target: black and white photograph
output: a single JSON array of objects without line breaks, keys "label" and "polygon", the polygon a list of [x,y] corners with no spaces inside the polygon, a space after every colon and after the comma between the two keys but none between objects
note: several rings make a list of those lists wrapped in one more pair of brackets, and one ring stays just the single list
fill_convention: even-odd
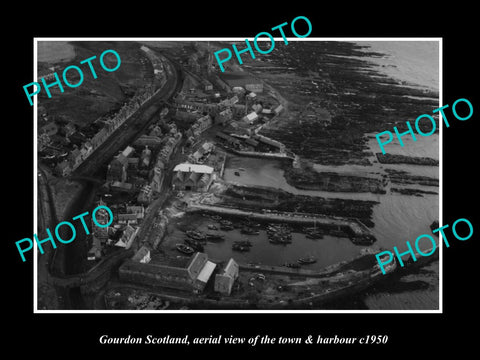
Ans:
[{"label": "black and white photograph", "polygon": [[[428,108],[439,109],[441,39],[289,39],[287,44],[281,37],[271,40],[188,39],[166,40],[37,40],[37,78],[48,79],[37,97],[38,239],[46,239],[50,228],[54,241],[75,239],[53,248],[50,241],[42,244],[45,253],[37,252],[37,310],[129,310],[138,311],[257,310],[288,310],[429,311],[440,310],[438,234],[416,244],[414,239],[439,227],[439,171],[440,149],[438,112],[423,121],[414,120]],[[409,238],[414,252],[396,257],[392,249],[405,252]],[[253,43],[267,54],[248,52]],[[418,129],[408,133],[407,118]],[[61,72],[64,84],[52,84]],[[375,136],[383,132],[390,133],[390,140]],[[84,64],[65,71],[66,64]],[[223,61],[229,53],[234,54],[231,60]],[[91,71],[83,59],[90,59]],[[87,212],[82,219],[70,220]]]}]

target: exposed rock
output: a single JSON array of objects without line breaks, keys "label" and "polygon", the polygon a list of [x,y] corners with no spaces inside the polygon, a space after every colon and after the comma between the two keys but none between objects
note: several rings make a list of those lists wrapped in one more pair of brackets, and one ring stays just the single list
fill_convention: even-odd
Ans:
[{"label": "exposed rock", "polygon": [[406,164],[411,164],[429,166],[439,166],[439,161],[435,159],[427,157],[413,157],[401,155],[376,153],[376,156],[379,162],[383,164],[397,164],[401,163]]}]

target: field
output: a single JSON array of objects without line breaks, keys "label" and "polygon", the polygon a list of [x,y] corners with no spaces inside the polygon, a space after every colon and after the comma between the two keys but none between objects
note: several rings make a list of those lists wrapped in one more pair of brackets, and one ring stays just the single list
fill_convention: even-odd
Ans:
[{"label": "field", "polygon": [[[51,42],[46,42],[42,47],[42,59],[49,62],[38,62],[39,74],[45,74],[53,71],[48,69],[53,65],[57,65],[55,69],[60,78],[64,68],[70,64],[79,66],[82,70],[84,75],[84,82],[78,88],[70,88],[64,85],[63,94],[56,85],[50,89],[52,97],[48,98],[44,90],[39,95],[39,102],[45,109],[51,119],[61,119],[65,121],[71,121],[81,127],[89,124],[100,117],[116,110],[140,88],[151,83],[153,78],[153,69],[151,64],[139,48],[139,44],[135,42],[108,42],[87,41],[83,42],[71,42],[68,48],[75,56],[68,59],[68,64],[56,64],[67,51]],[[103,51],[108,49],[116,50],[121,58],[121,65],[119,69],[113,72],[107,72],[102,69],[98,60]],[[78,64],[83,60],[93,56],[98,56],[92,62],[98,78],[94,79],[87,64]],[[60,48],[60,55],[52,54]],[[76,82],[72,71],[72,83]],[[105,62],[109,58],[105,57]]]},{"label": "field", "polygon": [[54,63],[65,62],[71,60],[75,57],[75,48],[69,42],[65,41],[38,41],[37,46],[37,52],[38,56],[37,58],[39,62]]}]

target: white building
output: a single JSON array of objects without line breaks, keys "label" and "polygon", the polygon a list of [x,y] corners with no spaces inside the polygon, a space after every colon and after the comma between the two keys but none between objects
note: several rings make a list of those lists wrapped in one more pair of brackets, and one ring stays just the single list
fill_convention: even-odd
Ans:
[{"label": "white building", "polygon": [[238,277],[239,271],[239,267],[237,263],[231,258],[221,273],[216,275],[215,277],[214,290],[223,294],[230,295],[233,285],[235,281]]},{"label": "white building", "polygon": [[187,163],[183,163],[177,165],[174,169],[174,175],[172,179],[172,185],[175,190],[188,191],[206,191],[210,185],[213,180],[213,174],[214,170],[212,167],[204,165]]},{"label": "white building", "polygon": [[245,121],[251,124],[252,123],[256,120],[258,119],[258,114],[254,111],[246,115],[243,119]]},{"label": "white building", "polygon": [[131,246],[139,230],[139,228],[133,228],[132,226],[128,225],[125,228],[121,238],[114,246],[123,247],[128,250]]},{"label": "white building", "polygon": [[132,258],[133,261],[136,261],[142,263],[149,263],[151,259],[150,250],[150,249],[145,246],[142,246],[135,254]]}]

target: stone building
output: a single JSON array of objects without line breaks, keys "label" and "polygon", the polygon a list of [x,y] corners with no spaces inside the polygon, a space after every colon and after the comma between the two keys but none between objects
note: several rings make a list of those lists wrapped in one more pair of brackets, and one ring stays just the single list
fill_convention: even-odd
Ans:
[{"label": "stone building", "polygon": [[121,280],[153,286],[158,286],[192,292],[202,292],[217,265],[208,260],[208,256],[204,253],[197,252],[190,258],[172,258],[160,263],[154,263],[151,261],[148,263],[142,263],[133,259],[125,261],[119,268],[119,275]]}]

